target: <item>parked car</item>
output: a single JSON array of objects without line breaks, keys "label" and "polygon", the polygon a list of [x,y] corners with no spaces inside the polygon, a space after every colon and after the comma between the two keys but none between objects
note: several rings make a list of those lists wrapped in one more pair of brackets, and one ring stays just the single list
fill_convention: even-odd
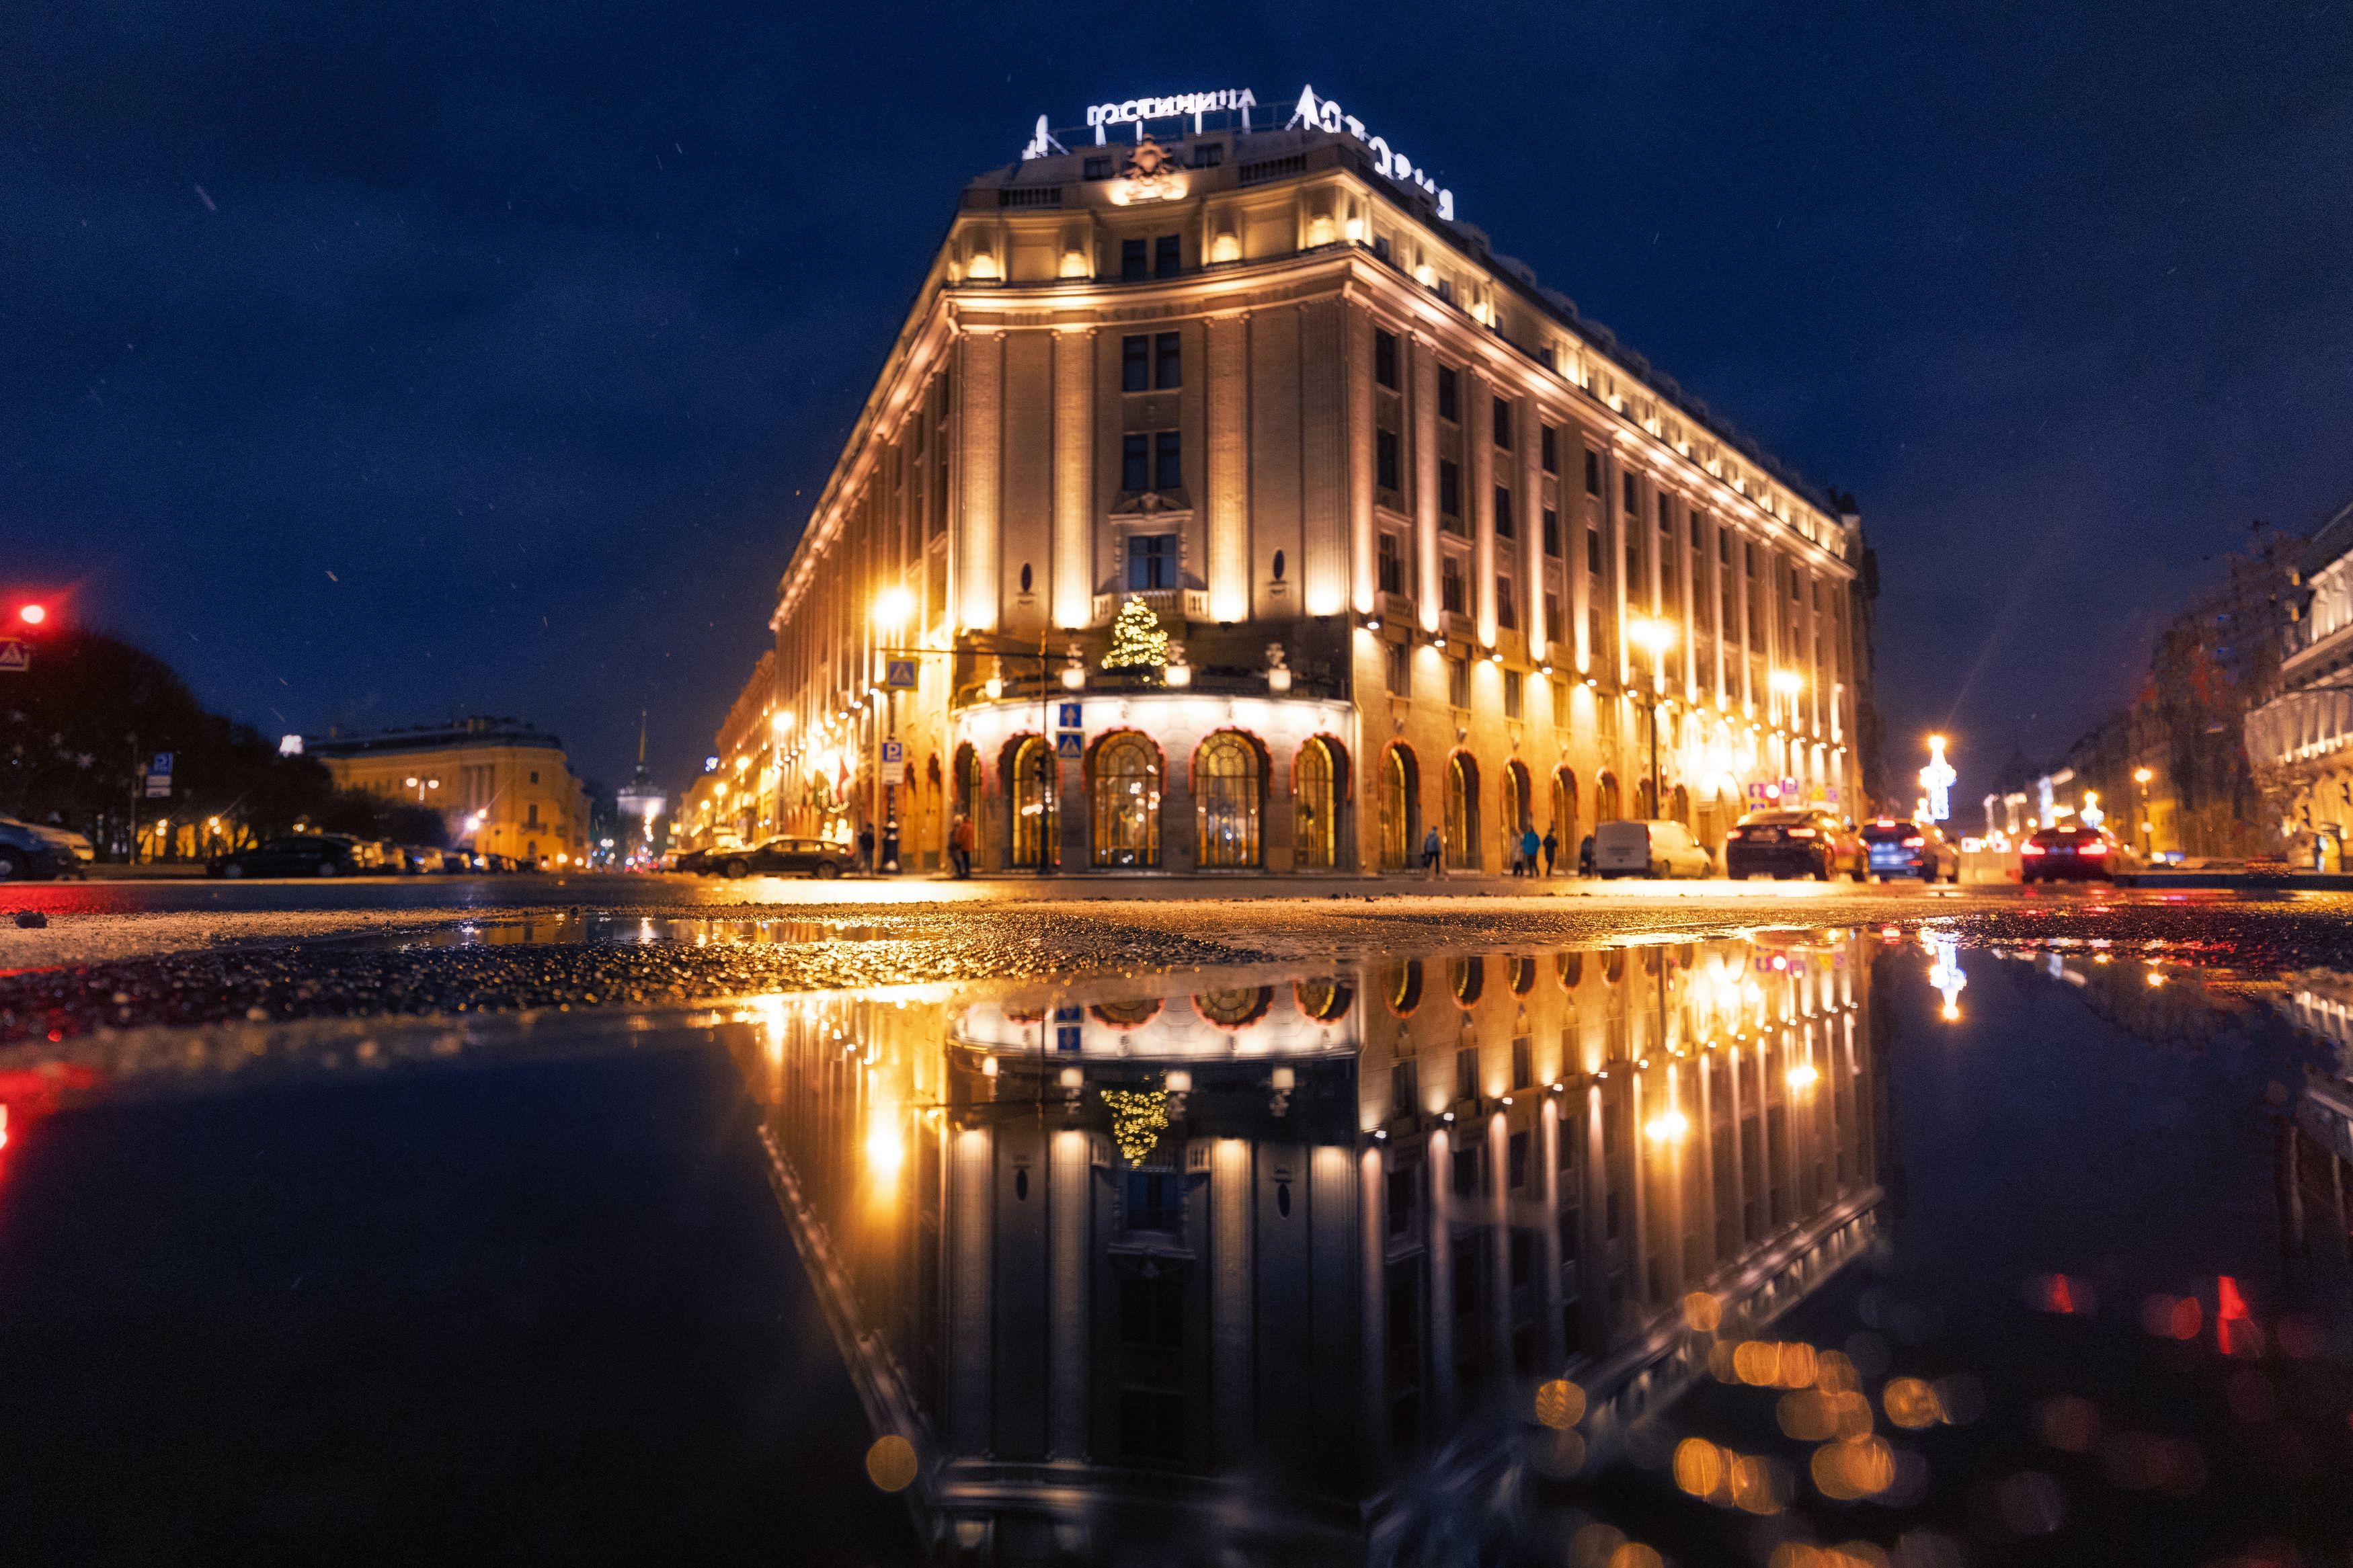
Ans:
[{"label": "parked car", "polygon": [[454,849],[439,850],[439,869],[446,874],[467,874],[478,869],[475,858],[468,851]]},{"label": "parked car", "polygon": [[512,871],[516,865],[509,857],[493,852],[482,854],[477,857],[480,869],[488,873],[505,873]]},{"label": "parked car", "polygon": [[86,836],[66,829],[0,816],[0,881],[26,878],[86,878],[95,852]]},{"label": "parked car", "polygon": [[419,846],[403,846],[402,849],[404,859],[404,869],[412,874],[430,874],[438,872],[443,868],[442,851],[434,847]]},{"label": "parked car", "polygon": [[407,852],[405,847],[389,839],[369,841],[369,847],[373,851],[371,858],[375,869],[385,874],[398,875],[406,873],[410,868]]},{"label": "parked car", "polygon": [[2021,847],[2021,878],[2023,884],[2059,879],[2112,879],[2117,853],[2116,844],[2098,829],[2079,826],[2045,828],[2031,835]]},{"label": "parked car", "polygon": [[214,858],[206,866],[207,876],[231,879],[303,876],[321,877],[352,876],[366,869],[356,841],[341,835],[302,834],[277,837],[253,847],[229,852]]},{"label": "parked car", "polygon": [[1867,852],[1869,870],[1880,876],[1915,876],[1925,881],[1945,880],[1957,883],[1959,879],[1959,852],[1935,824],[1883,818],[1865,824],[1859,833]]},{"label": "parked car", "polygon": [[1618,820],[1599,824],[1594,833],[1594,866],[1597,875],[1604,879],[1629,876],[1705,878],[1715,873],[1715,860],[1707,847],[1695,840],[1684,824],[1670,820]]},{"label": "parked car", "polygon": [[824,839],[780,837],[750,848],[712,852],[712,868],[732,879],[755,874],[769,875],[806,874],[820,879],[837,878],[851,866],[851,849]]},{"label": "parked car", "polygon": [[1826,811],[1803,809],[1771,809],[1747,813],[1729,833],[1724,852],[1726,873],[1736,880],[1763,874],[1774,877],[1804,876],[1827,880],[1842,871],[1860,882],[1867,876],[1867,851],[1850,824]]},{"label": "parked car", "polygon": [[707,847],[699,847],[677,853],[668,868],[681,873],[702,876],[713,874],[711,861],[713,851]]}]

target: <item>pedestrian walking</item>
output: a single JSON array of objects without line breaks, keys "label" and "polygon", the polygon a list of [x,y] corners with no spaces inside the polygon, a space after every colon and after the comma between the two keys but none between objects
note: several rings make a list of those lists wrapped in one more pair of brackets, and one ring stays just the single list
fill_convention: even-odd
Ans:
[{"label": "pedestrian walking", "polygon": [[1433,826],[1426,833],[1421,848],[1421,859],[1426,878],[1432,880],[1443,879],[1444,873],[1442,856],[1442,843],[1438,829]]},{"label": "pedestrian walking", "polygon": [[948,854],[952,875],[958,879],[969,879],[972,825],[969,818],[959,812],[952,823],[948,837]]},{"label": "pedestrian walking", "polygon": [[1578,852],[1577,875],[1581,877],[1591,877],[1594,868],[1594,837],[1589,832],[1582,839]]},{"label": "pedestrian walking", "polygon": [[1535,877],[1537,858],[1543,844],[1533,826],[1531,824],[1524,829],[1520,841],[1520,857],[1525,869],[1523,874],[1531,878]]},{"label": "pedestrian walking", "polygon": [[1545,868],[1544,874],[1547,879],[1553,876],[1558,845],[1556,828],[1548,826],[1542,841],[1542,849]]},{"label": "pedestrian walking", "polygon": [[881,868],[895,874],[900,868],[900,835],[899,826],[895,819],[886,821],[881,841]]},{"label": "pedestrian walking", "polygon": [[871,875],[874,866],[874,854],[876,839],[871,822],[861,825],[857,839],[861,871]]}]

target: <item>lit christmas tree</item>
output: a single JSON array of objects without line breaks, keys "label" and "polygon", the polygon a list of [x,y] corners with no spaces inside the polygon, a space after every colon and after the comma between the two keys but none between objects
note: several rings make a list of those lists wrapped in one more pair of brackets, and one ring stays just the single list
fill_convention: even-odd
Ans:
[{"label": "lit christmas tree", "polygon": [[1168,639],[1156,616],[1141,597],[1131,596],[1124,601],[1113,626],[1111,646],[1103,661],[1103,669],[1157,668],[1166,663]]}]

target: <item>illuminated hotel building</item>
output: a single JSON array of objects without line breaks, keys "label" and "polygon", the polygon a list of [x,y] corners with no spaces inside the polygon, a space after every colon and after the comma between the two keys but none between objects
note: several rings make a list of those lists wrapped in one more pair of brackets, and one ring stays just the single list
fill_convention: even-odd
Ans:
[{"label": "illuminated hotel building", "polygon": [[[1452,200],[1329,101],[1134,119],[1108,105],[1109,131],[1050,133],[968,187],[779,586],[773,704],[791,716],[772,744],[786,830],[843,834],[877,811],[903,820],[911,853],[931,852],[959,811],[972,816],[981,868],[1400,871],[1437,826],[1452,867],[1500,870],[1523,827],[1556,830],[1567,859],[1595,820],[1649,813],[1651,703],[1658,702],[1662,809],[1715,843],[1740,809],[1783,795],[1854,809],[1861,521],[1781,469],[1452,213]],[[1111,668],[1115,619],[1139,601],[1169,646]],[[878,738],[903,742],[903,784],[877,790]]]},{"label": "illuminated hotel building", "polygon": [[553,868],[587,860],[590,847],[589,801],[558,739],[516,719],[476,716],[438,725],[306,738],[302,751],[324,763],[337,787],[434,808],[444,817],[449,845]]},{"label": "illuminated hotel building", "polygon": [[[1592,1472],[1620,1452],[1630,1428],[1711,1373],[1883,1235],[1887,1072],[1868,998],[1875,942],[1852,933],[1780,931],[1741,940],[1513,954],[1448,953],[1292,975],[1018,993],[1000,1001],[771,999],[732,1040],[752,1088],[796,1239],[875,1426],[915,1445],[927,1562],[1092,1562],[1118,1539],[1185,1541],[1169,1561],[1347,1561],[1447,1498],[1489,1500],[1503,1471]],[[1571,1380],[1579,1405],[1550,1434],[1526,1421],[1540,1384]]]}]

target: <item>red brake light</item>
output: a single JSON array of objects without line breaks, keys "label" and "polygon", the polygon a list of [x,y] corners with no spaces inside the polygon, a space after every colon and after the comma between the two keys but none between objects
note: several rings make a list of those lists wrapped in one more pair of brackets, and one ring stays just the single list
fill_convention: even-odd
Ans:
[{"label": "red brake light", "polygon": [[2088,855],[2102,855],[2107,852],[2108,847],[2104,841],[2094,840],[2081,843],[2076,846],[2078,854]]},{"label": "red brake light", "polygon": [[1788,829],[1788,837],[1794,838],[1810,838],[1818,837],[1817,830],[1810,827],[1797,826]]},{"label": "red brake light", "polygon": [[2031,856],[2045,854],[2045,846],[2030,842],[2021,847],[2021,854]]},{"label": "red brake light", "polygon": [[1901,842],[1904,847],[1918,847],[1923,846],[1925,842],[1924,837],[1917,836],[1905,837]]}]

